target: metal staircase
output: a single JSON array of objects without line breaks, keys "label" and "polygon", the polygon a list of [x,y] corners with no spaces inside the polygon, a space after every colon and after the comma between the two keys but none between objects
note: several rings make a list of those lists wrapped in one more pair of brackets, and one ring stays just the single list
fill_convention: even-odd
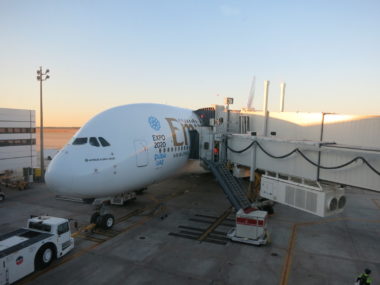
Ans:
[{"label": "metal staircase", "polygon": [[215,177],[222,188],[228,199],[237,212],[240,209],[246,209],[252,206],[250,201],[249,201],[245,191],[242,185],[237,178],[235,178],[232,174],[226,167],[223,163],[217,163],[208,160],[202,159],[202,160],[211,171]]}]

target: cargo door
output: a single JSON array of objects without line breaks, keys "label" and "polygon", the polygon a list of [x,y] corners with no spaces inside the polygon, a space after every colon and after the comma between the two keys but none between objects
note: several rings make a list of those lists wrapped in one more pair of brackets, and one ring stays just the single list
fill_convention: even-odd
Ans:
[{"label": "cargo door", "polygon": [[148,147],[146,141],[144,140],[135,140],[134,143],[135,150],[136,156],[136,166],[139,167],[144,167],[148,165],[149,159]]}]

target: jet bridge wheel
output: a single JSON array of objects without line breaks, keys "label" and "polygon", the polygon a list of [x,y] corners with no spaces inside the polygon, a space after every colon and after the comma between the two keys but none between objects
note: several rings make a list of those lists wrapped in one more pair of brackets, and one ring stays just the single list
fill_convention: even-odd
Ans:
[{"label": "jet bridge wheel", "polygon": [[267,211],[269,215],[270,215],[274,214],[274,210],[273,205],[265,205],[261,207],[263,211]]}]

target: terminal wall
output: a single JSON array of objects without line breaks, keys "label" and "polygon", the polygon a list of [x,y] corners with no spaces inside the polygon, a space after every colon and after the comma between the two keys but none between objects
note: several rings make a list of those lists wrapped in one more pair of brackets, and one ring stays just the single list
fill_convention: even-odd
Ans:
[{"label": "terminal wall", "polygon": [[12,170],[18,173],[24,168],[34,168],[36,164],[36,152],[35,111],[33,110],[10,109],[6,108],[0,108],[0,174],[6,170]]}]

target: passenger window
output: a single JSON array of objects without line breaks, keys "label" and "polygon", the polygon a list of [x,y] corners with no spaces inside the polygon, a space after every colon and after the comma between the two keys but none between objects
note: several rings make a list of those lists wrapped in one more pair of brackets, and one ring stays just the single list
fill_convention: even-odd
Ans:
[{"label": "passenger window", "polygon": [[110,143],[102,137],[98,137],[99,140],[102,146],[105,147],[110,146]]},{"label": "passenger window", "polygon": [[94,146],[99,147],[100,145],[96,137],[90,137],[89,144],[90,142],[90,145]]},{"label": "passenger window", "polygon": [[58,226],[57,232],[59,236],[60,235],[69,231],[69,226],[67,222],[65,223],[64,223]]},{"label": "passenger window", "polygon": [[88,138],[86,136],[85,138],[83,137],[81,138],[76,138],[73,142],[72,144],[75,145],[82,145],[87,143]]}]

